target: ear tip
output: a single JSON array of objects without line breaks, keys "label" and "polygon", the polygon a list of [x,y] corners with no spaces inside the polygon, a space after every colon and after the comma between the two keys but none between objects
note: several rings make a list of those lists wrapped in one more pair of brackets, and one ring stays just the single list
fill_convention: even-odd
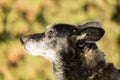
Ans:
[{"label": "ear tip", "polygon": [[82,24],[77,25],[81,28],[84,27],[96,27],[101,28],[102,27],[102,23],[100,21],[96,20],[93,20],[91,21],[86,22]]},{"label": "ear tip", "polygon": [[101,36],[103,36],[105,34],[105,30],[101,28],[101,32],[102,32]]},{"label": "ear tip", "polygon": [[98,21],[94,20],[94,21],[87,22],[87,23],[83,25],[88,27],[90,26],[97,27],[102,27],[102,25],[100,21]]},{"label": "ear tip", "polygon": [[87,23],[92,23],[101,24],[101,22],[97,20],[94,20],[86,22]]},{"label": "ear tip", "polygon": [[101,27],[100,27],[97,29],[101,30],[102,33],[105,33],[105,30]]},{"label": "ear tip", "polygon": [[104,36],[105,32],[105,30],[101,28],[99,28],[100,32],[99,36],[100,36],[97,41],[98,41]]}]

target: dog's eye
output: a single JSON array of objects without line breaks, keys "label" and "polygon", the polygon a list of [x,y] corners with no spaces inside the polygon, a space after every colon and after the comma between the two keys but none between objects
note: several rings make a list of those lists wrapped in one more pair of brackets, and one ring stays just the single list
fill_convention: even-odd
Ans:
[{"label": "dog's eye", "polygon": [[83,47],[85,45],[85,41],[86,40],[82,39],[78,41],[77,44],[78,47]]},{"label": "dog's eye", "polygon": [[48,38],[52,38],[54,34],[54,31],[50,31],[46,34],[48,34]]}]

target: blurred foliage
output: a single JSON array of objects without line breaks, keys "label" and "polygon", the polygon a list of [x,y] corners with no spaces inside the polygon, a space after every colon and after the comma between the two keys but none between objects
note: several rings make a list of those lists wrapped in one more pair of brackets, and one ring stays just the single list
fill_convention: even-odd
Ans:
[{"label": "blurred foliage", "polygon": [[22,50],[19,40],[19,37],[26,34],[37,32],[41,32],[45,31],[46,25],[58,23],[81,24],[80,23],[92,20],[97,20],[101,21],[106,32],[105,36],[103,37],[101,41],[97,42],[100,49],[105,52],[106,58],[108,62],[113,62],[117,68],[120,68],[120,16],[120,0],[68,0],[17,0],[0,0],[0,80],[53,80],[54,78],[52,73],[52,69],[49,61],[41,57],[34,57],[24,54],[23,48]]}]

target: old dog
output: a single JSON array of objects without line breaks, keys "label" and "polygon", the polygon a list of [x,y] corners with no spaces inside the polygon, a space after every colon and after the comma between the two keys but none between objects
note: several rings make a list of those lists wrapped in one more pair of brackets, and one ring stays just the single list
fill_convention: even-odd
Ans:
[{"label": "old dog", "polygon": [[55,80],[120,80],[120,76],[119,72],[114,66],[112,63],[107,63],[105,59],[104,58],[104,54],[97,46],[95,42],[100,40],[103,36],[105,32],[100,22],[98,21],[91,21],[81,24],[77,25],[67,24],[57,24],[48,26],[46,31],[43,33],[39,33],[27,35],[20,38],[21,43],[28,54],[35,56],[43,56],[51,61],[53,66],[53,72],[55,76]]}]

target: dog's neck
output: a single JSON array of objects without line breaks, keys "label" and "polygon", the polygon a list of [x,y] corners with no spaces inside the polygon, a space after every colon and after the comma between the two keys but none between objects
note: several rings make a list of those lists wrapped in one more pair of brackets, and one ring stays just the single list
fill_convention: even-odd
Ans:
[{"label": "dog's neck", "polygon": [[[99,61],[103,61],[100,59],[103,59],[103,56],[101,55],[102,53],[99,54],[98,51],[99,51],[96,45],[95,44],[91,44],[93,45],[90,45],[86,47],[83,49],[77,48],[75,51],[71,49],[67,49],[70,51],[66,52],[61,52],[60,54],[62,57],[56,61],[54,62],[53,63],[53,69],[55,77],[55,80],[85,80],[89,79],[89,77],[93,76],[94,73],[92,73],[94,68],[96,67]],[[97,58],[99,57],[102,56],[100,57],[102,58]],[[95,56],[99,56],[97,57]]]}]

